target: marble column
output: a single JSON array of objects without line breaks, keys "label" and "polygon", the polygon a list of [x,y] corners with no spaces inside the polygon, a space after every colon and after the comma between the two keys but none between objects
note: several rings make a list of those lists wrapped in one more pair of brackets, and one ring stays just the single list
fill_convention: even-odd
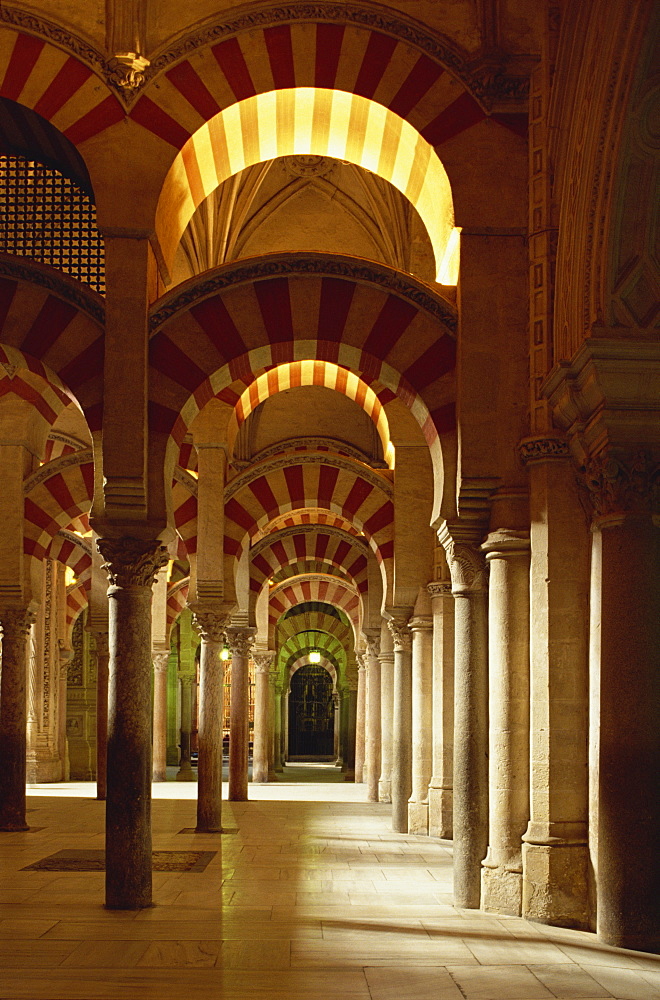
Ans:
[{"label": "marble column", "polygon": [[579,496],[575,470],[565,442],[558,438],[536,438],[521,445],[521,454],[530,471],[530,822],[523,838],[523,917],[545,923],[581,928],[588,928],[588,681],[589,531]]},{"label": "marble column", "polygon": [[167,752],[167,682],[169,651],[156,650],[152,654],[154,670],[153,693],[153,770],[152,781],[159,782],[167,780],[166,764]]},{"label": "marble column", "polygon": [[367,801],[379,801],[379,782],[381,770],[381,668],[378,656],[380,645],[379,639],[368,637],[367,642],[366,662],[367,678],[367,699],[366,722],[365,755],[365,779],[367,795]]},{"label": "marble column", "polygon": [[193,700],[193,689],[195,678],[192,674],[184,673],[179,675],[180,693],[180,747],[179,766],[176,776],[176,781],[196,781],[196,776],[191,763],[191,743]]},{"label": "marble column", "polygon": [[273,704],[272,727],[272,773],[269,780],[277,780],[276,775],[283,772],[283,742],[284,730],[283,721],[284,701],[282,697],[283,686],[279,670],[272,667],[270,676]]},{"label": "marble column", "polygon": [[[223,745],[223,731],[222,727],[224,670],[220,655],[228,618],[222,611],[195,607],[193,611],[193,620],[201,638],[199,700],[198,765],[197,832],[221,832]],[[192,704],[192,683],[190,696]]]},{"label": "marble column", "polygon": [[333,753],[335,766],[341,766],[342,761],[341,756],[341,702],[342,700],[339,691],[333,693],[334,722],[333,741]]},{"label": "marble column", "polygon": [[433,617],[433,728],[432,775],[429,787],[429,836],[452,840],[453,836],[453,774],[454,680],[454,599],[449,582],[437,581],[428,585]]},{"label": "marble column", "polygon": [[480,908],[481,864],[486,854],[488,839],[488,656],[487,577],[484,557],[475,544],[456,543],[442,529],[438,536],[446,551],[455,603],[454,746],[454,766],[453,789],[454,895],[455,905],[467,908]]},{"label": "marble column", "polygon": [[27,831],[26,812],[26,739],[27,711],[27,662],[26,651],[28,635],[36,616],[32,610],[24,608],[2,608],[0,612],[0,622],[2,626],[2,666],[0,684],[0,797],[0,831]]},{"label": "marble column", "polygon": [[67,696],[68,668],[74,652],[61,643],[58,645],[59,663],[58,685],[59,689],[58,696],[57,739],[58,755],[61,761],[61,780],[67,782],[70,778],[70,770],[67,734],[66,730],[67,712]]},{"label": "marble column", "polygon": [[[429,807],[428,790],[432,775],[433,721],[433,616],[417,614],[408,622],[412,635],[412,787],[408,807],[408,833],[428,836]],[[424,591],[429,611],[431,597]]]},{"label": "marble column", "polygon": [[168,560],[167,550],[159,541],[122,537],[117,539],[100,537],[97,541],[109,579],[109,643],[110,647],[108,717],[106,826],[106,906],[111,909],[138,909],[152,906],[151,776],[152,772],[151,721],[151,606],[152,588],[157,572]]},{"label": "marble column", "polygon": [[412,638],[409,627],[409,613],[403,612],[391,616],[388,625],[392,636],[394,649],[394,664],[392,742],[391,797],[392,805],[392,830],[404,833],[408,833],[408,803],[412,788]]},{"label": "marble column", "polygon": [[379,780],[379,801],[386,803],[391,803],[391,786],[393,751],[394,677],[394,654],[391,634],[388,628],[381,632],[381,644],[379,656],[381,679],[381,770]]},{"label": "marble column", "polygon": [[347,681],[347,686],[344,692],[342,711],[342,732],[343,736],[342,767],[345,781],[355,781],[356,740],[356,725],[358,696],[357,677],[348,676]]},{"label": "marble column", "polygon": [[254,652],[253,658],[255,665],[255,696],[253,742],[253,763],[252,778],[253,782],[261,783],[269,781],[269,742],[272,754],[272,723],[270,689],[270,666],[275,655],[274,651]]},{"label": "marble column", "polygon": [[229,784],[228,797],[230,801],[246,801],[248,797],[249,718],[249,671],[250,653],[253,645],[255,632],[250,628],[232,626],[227,629],[227,640],[232,656],[230,718],[229,767]]},{"label": "marble column", "polygon": [[107,792],[107,748],[108,726],[108,697],[109,675],[109,641],[107,632],[93,631],[96,649],[97,671],[96,716],[96,799],[105,801]]},{"label": "marble column", "polygon": [[660,831],[660,519],[660,464],[653,465],[645,453],[629,456],[607,452],[588,465],[586,479],[594,509],[592,559],[592,599],[600,625],[593,648],[596,695],[591,708],[600,707],[600,726],[597,742],[597,932],[609,945],[658,953],[660,949],[660,854],[657,842]]},{"label": "marble column", "polygon": [[367,686],[367,674],[364,654],[360,652],[357,656],[358,668],[355,743],[355,783],[363,783],[364,777],[365,749]]},{"label": "marble column", "polygon": [[489,534],[481,547],[489,564],[489,840],[487,855],[482,864],[482,908],[487,911],[520,916],[522,904],[522,841],[529,819],[529,537],[527,532],[500,529]]}]

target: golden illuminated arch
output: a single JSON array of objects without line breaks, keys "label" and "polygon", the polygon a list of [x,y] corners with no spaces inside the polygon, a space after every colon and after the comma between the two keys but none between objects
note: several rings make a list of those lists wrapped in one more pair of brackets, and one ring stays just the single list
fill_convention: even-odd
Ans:
[{"label": "golden illuminated arch", "polygon": [[308,87],[301,87],[265,92],[232,104],[198,129],[180,150],[166,177],[157,210],[156,231],[166,263],[170,265],[183,232],[197,207],[223,182],[248,166],[281,156],[307,154],[328,156],[347,161],[374,172],[397,188],[415,206],[426,228],[434,251],[438,282],[456,285],[458,269],[458,231],[454,229],[452,193],[445,168],[430,144],[406,120],[372,100],[342,91]]}]

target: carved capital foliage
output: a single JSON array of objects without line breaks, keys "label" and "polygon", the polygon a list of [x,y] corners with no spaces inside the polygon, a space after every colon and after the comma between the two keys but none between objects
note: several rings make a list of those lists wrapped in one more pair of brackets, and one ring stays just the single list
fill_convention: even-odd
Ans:
[{"label": "carved capital foliage", "polygon": [[120,589],[131,587],[151,587],[155,581],[158,571],[169,562],[167,548],[158,540],[146,540],[129,537],[115,538],[97,538],[97,546],[104,560],[103,567],[108,575],[110,587]]},{"label": "carved capital foliage", "polygon": [[225,639],[225,635],[227,624],[229,620],[229,615],[216,611],[196,609],[193,613],[193,626],[199,634],[203,642],[223,643]]},{"label": "carved capital foliage", "polygon": [[427,587],[428,592],[431,598],[452,596],[452,586],[450,582],[435,581],[428,584]]},{"label": "carved capital foliage", "polygon": [[157,651],[152,653],[152,658],[155,672],[166,672],[169,659],[169,651]]},{"label": "carved capital foliage", "polygon": [[377,659],[380,653],[380,635],[372,636],[366,635],[367,651],[367,656],[371,659]]},{"label": "carved capital foliage", "polygon": [[487,589],[487,570],[484,556],[476,546],[450,541],[445,547],[446,554],[451,576],[453,594],[476,593]]},{"label": "carved capital foliage", "polygon": [[271,664],[276,654],[274,650],[270,650],[253,653],[253,660],[255,664],[255,669],[257,673],[268,674],[272,677],[271,670]]},{"label": "carved capital foliage", "polygon": [[17,640],[27,637],[31,627],[36,622],[36,614],[33,610],[22,608],[9,608],[0,610],[0,622],[2,625],[3,638],[7,639],[11,638]]},{"label": "carved capital foliage", "polygon": [[142,87],[145,81],[145,73],[150,61],[136,53],[128,53],[120,53],[111,58],[106,65],[106,78],[108,83],[124,97],[132,97],[138,89]]},{"label": "carved capital foliage", "polygon": [[405,617],[394,617],[387,622],[387,624],[393,639],[393,643],[395,652],[406,652],[411,650],[412,646],[412,636],[408,626],[409,619]]},{"label": "carved capital foliage", "polygon": [[358,672],[365,672],[367,667],[367,657],[365,651],[356,651],[356,659],[358,667]]},{"label": "carved capital foliage", "polygon": [[552,459],[567,459],[569,455],[569,447],[567,439],[557,436],[546,436],[523,439],[519,445],[519,454],[523,465],[536,461],[546,461]]},{"label": "carved capital foliage", "polygon": [[594,519],[633,513],[650,515],[660,511],[660,463],[654,461],[648,453],[640,450],[634,456],[619,457],[606,450],[590,460],[582,470],[578,482],[587,495]]},{"label": "carved capital foliage", "polygon": [[254,629],[246,627],[231,627],[226,630],[227,642],[233,656],[250,656],[256,634]]}]

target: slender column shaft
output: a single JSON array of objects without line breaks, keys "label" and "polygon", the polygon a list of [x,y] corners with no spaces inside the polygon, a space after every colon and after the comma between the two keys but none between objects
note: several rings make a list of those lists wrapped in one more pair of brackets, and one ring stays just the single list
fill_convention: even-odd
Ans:
[{"label": "slender column shaft", "polygon": [[220,654],[227,617],[221,613],[195,607],[194,622],[200,633],[201,638],[199,704],[197,832],[220,832],[222,828],[221,820],[222,806],[222,725],[224,670]]},{"label": "slender column shaft", "polygon": [[412,619],[409,626],[412,634],[412,786],[408,809],[408,833],[423,835],[428,835],[428,789],[432,774],[432,744],[433,704],[432,694],[433,672],[433,621],[431,616],[420,615]]},{"label": "slender column shaft", "polygon": [[234,627],[227,630],[228,641],[232,654],[229,763],[229,784],[228,797],[230,801],[246,801],[248,796],[249,713],[249,668],[250,652],[254,637],[253,630]]},{"label": "slender column shaft", "polygon": [[482,546],[490,566],[489,592],[489,845],[482,872],[482,909],[520,916],[522,901],[522,840],[529,818],[529,539],[525,532],[498,530],[490,534]]},{"label": "slender column shaft", "polygon": [[388,631],[382,634],[379,658],[381,669],[381,771],[379,781],[379,801],[387,803],[391,802],[391,786],[393,751],[394,675],[394,653],[392,648],[387,648],[384,641],[386,638],[391,644],[391,637]]},{"label": "slender column shaft", "polygon": [[438,581],[430,584],[428,588],[431,598],[433,617],[433,747],[432,754],[433,772],[429,787],[429,835],[445,839],[453,839],[453,754],[454,700],[454,602],[450,583]]},{"label": "slender column shaft", "polygon": [[96,747],[96,770],[97,800],[105,800],[107,791],[107,748],[108,726],[108,695],[109,673],[109,645],[108,634],[104,632],[94,632],[97,654]]},{"label": "slender column shaft", "polygon": [[154,673],[153,708],[153,781],[161,782],[167,780],[166,764],[167,752],[167,672],[169,657],[169,651],[157,651],[153,653]]},{"label": "slender column shaft", "polygon": [[369,640],[367,648],[366,660],[367,666],[367,697],[368,701],[366,716],[367,723],[365,745],[365,777],[368,801],[378,801],[379,795],[379,781],[381,770],[381,668],[378,656],[379,642]]},{"label": "slender column shaft", "polygon": [[412,716],[412,641],[407,616],[398,616],[388,622],[394,646],[393,727],[391,785],[392,815],[392,830],[404,833],[408,831],[408,802],[412,789],[412,745],[411,738]]},{"label": "slender column shaft", "polygon": [[194,781],[195,777],[191,763],[191,743],[193,700],[193,690],[194,676],[186,673],[179,676],[180,690],[180,728],[179,735],[180,743],[179,768],[176,775],[176,781]]},{"label": "slender column shaft", "polygon": [[363,654],[359,654],[358,659],[358,668],[355,743],[355,783],[362,783],[364,779],[366,719],[367,697],[367,673]]},{"label": "slender column shaft", "polygon": [[99,539],[97,543],[104,558],[109,578],[109,642],[110,648],[107,765],[106,838],[106,907],[114,909],[137,909],[150,906],[152,887],[151,792],[152,757],[151,736],[151,589],[159,568],[167,562],[167,551],[158,541],[146,541],[123,537],[118,539]]},{"label": "slender column shaft", "polygon": [[269,742],[272,754],[272,739],[270,693],[270,666],[275,652],[254,653],[255,671],[255,707],[253,747],[253,763],[252,778],[253,782],[267,782],[269,778]]},{"label": "slender column shaft", "polygon": [[0,699],[0,814],[0,831],[28,830],[26,819],[26,739],[27,705],[26,697],[27,669],[26,647],[28,634],[35,617],[29,610],[12,608],[0,611],[0,620],[3,630]]},{"label": "slender column shaft", "polygon": [[333,752],[335,759],[335,764],[341,764],[341,726],[342,722],[341,713],[341,696],[338,692],[333,695],[334,719],[333,748]]},{"label": "slender column shaft", "polygon": [[286,743],[286,728],[285,724],[286,698],[283,698],[283,686],[278,676],[276,680],[274,691],[275,704],[274,713],[274,731],[273,735],[274,747],[274,769],[276,773],[282,773],[283,771]]},{"label": "slender column shaft", "polygon": [[658,833],[660,829],[660,766],[660,529],[653,524],[650,516],[621,516],[603,519],[595,526],[593,543],[602,567],[600,575],[600,734],[599,745],[597,927],[599,936],[608,943],[619,947],[660,952],[660,856],[658,852]]},{"label": "slender column shaft", "polygon": [[343,735],[343,749],[342,753],[343,761],[344,781],[355,781],[356,740],[356,728],[358,693],[357,686],[350,686],[356,682],[352,681],[344,694],[343,719],[342,729]]}]

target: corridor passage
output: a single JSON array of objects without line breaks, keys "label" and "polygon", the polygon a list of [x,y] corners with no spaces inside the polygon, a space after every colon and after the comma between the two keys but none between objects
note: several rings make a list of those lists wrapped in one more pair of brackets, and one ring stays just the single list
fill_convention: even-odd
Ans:
[{"label": "corridor passage", "polygon": [[[194,824],[196,784],[170,782],[154,785],[153,848],[170,867],[186,862],[185,852],[204,852],[192,871],[154,871],[154,908],[135,912],[103,909],[103,871],[75,871],[103,848],[103,803],[95,800],[93,784],[33,785],[29,795],[29,832],[2,835],[0,890],[0,1000],[171,1000],[492,1000],[594,1000],[611,996],[623,1000],[660,999],[660,957],[608,948],[591,935],[453,907],[450,843],[390,832],[389,805],[364,803],[364,786],[344,782],[335,767],[287,766],[281,782],[250,787],[250,802],[223,803],[223,835],[185,833]],[[50,870],[24,869],[62,851],[69,854],[47,863]],[[75,870],[52,870],[60,864]]]}]

